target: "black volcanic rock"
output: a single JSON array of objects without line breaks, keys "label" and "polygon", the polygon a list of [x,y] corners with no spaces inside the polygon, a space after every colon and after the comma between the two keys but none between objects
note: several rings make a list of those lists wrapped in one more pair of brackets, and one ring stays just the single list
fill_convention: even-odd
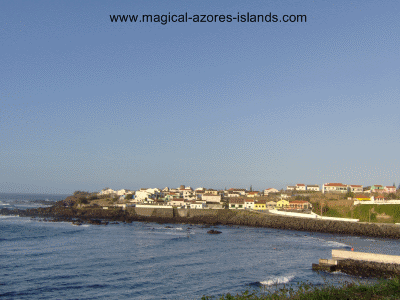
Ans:
[{"label": "black volcanic rock", "polygon": [[223,232],[216,230],[215,230],[213,229],[206,232],[209,234],[219,234]]}]

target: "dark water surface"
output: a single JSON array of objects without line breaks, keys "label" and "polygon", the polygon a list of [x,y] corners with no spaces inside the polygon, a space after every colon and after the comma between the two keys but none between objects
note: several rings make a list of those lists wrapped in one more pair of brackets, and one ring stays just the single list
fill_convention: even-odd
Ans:
[{"label": "dark water surface", "polygon": [[[400,241],[354,237],[260,228],[217,226],[223,234],[211,235],[206,233],[208,229],[193,225],[170,224],[171,228],[165,228],[169,224],[139,223],[102,226],[89,225],[75,226],[69,223],[55,223],[10,216],[0,216],[0,297],[7,299],[199,299],[203,295],[216,295],[239,292],[284,284],[296,286],[298,282],[309,282],[320,285],[326,282],[357,281],[358,279],[341,273],[331,274],[323,273],[319,274],[311,270],[311,264],[318,262],[318,258],[331,258],[331,249],[349,249],[353,247],[358,251],[400,255]],[[14,201],[14,206],[19,206],[14,200],[8,200],[2,197],[2,204]],[[25,198],[25,205],[29,206],[29,199]]]}]

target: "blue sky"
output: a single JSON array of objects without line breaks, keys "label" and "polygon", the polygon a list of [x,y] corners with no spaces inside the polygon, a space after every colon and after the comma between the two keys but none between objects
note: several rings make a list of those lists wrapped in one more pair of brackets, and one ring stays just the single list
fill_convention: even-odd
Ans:
[{"label": "blue sky", "polygon": [[[370,185],[400,183],[399,133],[400,101],[400,3],[396,1],[117,1],[3,1],[0,12],[0,192],[34,192],[67,193],[77,190],[95,191],[105,187],[137,189],[143,187],[187,186],[216,188],[233,187],[264,189],[270,187],[281,188],[294,183],[319,184],[330,182]],[[307,15],[307,23],[170,23],[166,25],[145,23],[110,23],[109,14],[169,14],[246,14]]]}]

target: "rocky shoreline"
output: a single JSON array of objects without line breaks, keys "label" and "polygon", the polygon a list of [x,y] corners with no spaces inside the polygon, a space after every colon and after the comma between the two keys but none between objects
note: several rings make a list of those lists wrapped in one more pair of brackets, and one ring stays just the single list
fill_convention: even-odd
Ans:
[{"label": "rocky shoreline", "polygon": [[18,215],[22,217],[36,217],[51,221],[59,221],[70,222],[76,225],[86,224],[101,225],[106,225],[119,222],[131,223],[137,221],[144,222],[192,224],[207,225],[213,226],[218,225],[226,225],[260,227],[326,233],[351,235],[398,239],[400,238],[400,226],[392,224],[368,223],[358,223],[338,221],[307,219],[266,214],[258,214],[246,211],[218,210],[204,210],[204,213],[196,209],[196,214],[188,212],[183,216],[175,209],[170,208],[172,214],[168,215],[155,211],[150,215],[145,216],[137,213],[134,208],[123,210],[119,208],[112,208],[107,210],[99,208],[90,208],[78,209],[57,204],[50,207],[24,210],[20,210],[0,209],[0,215]]}]

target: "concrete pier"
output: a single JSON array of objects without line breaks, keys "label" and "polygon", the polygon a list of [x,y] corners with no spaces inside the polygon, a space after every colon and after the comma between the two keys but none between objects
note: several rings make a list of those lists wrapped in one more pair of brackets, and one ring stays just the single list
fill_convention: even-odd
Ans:
[{"label": "concrete pier", "polygon": [[365,277],[381,277],[386,278],[400,276],[400,256],[378,254],[340,250],[332,250],[332,259],[320,259],[318,264],[312,264],[312,269],[315,270],[325,271],[329,272],[338,271],[351,275]]}]

